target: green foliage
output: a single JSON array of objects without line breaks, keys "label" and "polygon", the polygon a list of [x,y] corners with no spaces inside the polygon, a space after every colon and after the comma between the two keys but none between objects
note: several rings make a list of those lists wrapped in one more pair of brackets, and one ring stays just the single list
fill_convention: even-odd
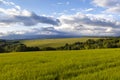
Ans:
[{"label": "green foliage", "polygon": [[88,41],[82,42],[76,42],[72,44],[68,44],[68,43],[63,46],[58,48],[58,49],[63,50],[77,50],[90,49],[95,49],[108,48],[120,48],[120,39],[118,38],[107,38],[109,39],[105,38],[107,39],[96,39],[98,40],[90,39],[86,40]]},{"label": "green foliage", "polygon": [[22,52],[27,51],[27,47],[23,44],[20,44],[16,46],[15,49],[16,52]]},{"label": "green foliage", "polygon": [[3,53],[5,51],[1,46],[0,49],[0,53]]},{"label": "green foliage", "polygon": [[7,40],[9,41],[5,40],[0,40],[0,53],[7,52],[18,52],[31,51],[39,51],[41,50],[37,47],[27,47],[27,46],[23,44],[18,41],[13,41],[9,40],[11,41]]},{"label": "green foliage", "polygon": [[45,51],[56,50],[56,48],[50,47],[46,47],[41,49],[41,50]]},{"label": "green foliage", "polygon": [[95,50],[90,50],[64,51],[49,51],[31,52],[12,53],[8,54],[0,54],[0,80],[120,80],[120,49],[97,49]]},{"label": "green foliage", "polygon": [[40,48],[36,47],[27,47],[27,51],[40,51]]}]

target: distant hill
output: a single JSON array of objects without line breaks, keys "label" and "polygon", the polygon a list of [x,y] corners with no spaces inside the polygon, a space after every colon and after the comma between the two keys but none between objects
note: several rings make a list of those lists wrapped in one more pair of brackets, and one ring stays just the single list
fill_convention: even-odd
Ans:
[{"label": "distant hill", "polygon": [[0,39],[11,40],[27,40],[40,39],[49,39],[62,38],[77,38],[86,37],[89,38],[87,37],[92,38],[104,38],[108,37],[106,38],[111,37],[117,37],[115,36],[88,36],[84,35],[82,36],[72,35],[66,34],[68,35],[11,35],[5,36],[1,36]]},{"label": "distant hill", "polygon": [[32,46],[43,47],[47,47],[45,46],[49,47],[47,46],[52,47],[57,47],[65,45],[67,43],[71,44],[79,41],[82,42],[83,42],[89,39],[101,39],[99,38],[85,37],[81,38],[65,38],[51,39],[43,39],[29,40],[21,40],[21,44],[22,43],[26,45],[31,47]]},{"label": "distant hill", "polygon": [[0,39],[13,40],[26,40],[27,38],[27,40],[40,39],[48,39],[61,38],[73,38],[80,37],[82,36],[69,35],[10,35],[8,36],[4,36],[0,37]]}]

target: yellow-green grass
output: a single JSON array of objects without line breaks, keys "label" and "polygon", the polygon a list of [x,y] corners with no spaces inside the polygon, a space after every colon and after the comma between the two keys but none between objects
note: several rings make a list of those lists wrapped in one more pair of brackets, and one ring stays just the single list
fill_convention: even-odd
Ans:
[{"label": "yellow-green grass", "polygon": [[0,80],[120,80],[120,49],[97,49],[95,50],[89,50],[71,51],[54,51],[28,52],[16,53],[12,53],[0,54]]},{"label": "yellow-green grass", "polygon": [[62,39],[46,39],[32,40],[25,40],[21,41],[22,43],[30,47],[36,46],[41,47],[58,47],[63,46],[67,43],[71,44],[79,41],[79,42],[83,42],[89,39],[96,39],[94,40],[99,39],[101,38],[62,38],[64,39],[60,38]]}]

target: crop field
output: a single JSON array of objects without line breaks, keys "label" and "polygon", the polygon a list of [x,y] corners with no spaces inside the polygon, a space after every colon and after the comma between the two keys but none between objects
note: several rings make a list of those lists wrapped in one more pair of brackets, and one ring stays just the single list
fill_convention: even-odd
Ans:
[{"label": "crop field", "polygon": [[0,80],[120,80],[120,49],[98,49],[94,50],[89,50],[71,51],[49,51],[33,52],[11,53],[0,54]]},{"label": "crop field", "polygon": [[58,47],[63,46],[67,43],[71,44],[79,41],[79,42],[83,42],[89,39],[96,39],[94,40],[99,39],[101,38],[89,38],[85,37],[87,38],[65,38],[61,39],[63,38],[57,39],[45,39],[31,40],[25,40],[21,41],[22,43],[26,45],[32,47],[30,46],[34,47],[32,46],[43,47],[47,47],[45,46],[50,47]]}]

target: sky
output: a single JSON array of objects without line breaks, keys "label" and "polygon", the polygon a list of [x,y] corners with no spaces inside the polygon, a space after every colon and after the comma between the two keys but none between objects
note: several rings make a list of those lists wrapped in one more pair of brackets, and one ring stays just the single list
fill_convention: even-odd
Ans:
[{"label": "sky", "polygon": [[119,31],[120,33],[120,0],[0,0],[0,38],[7,36],[12,37],[15,35],[24,36],[29,35],[27,36],[34,35],[63,35],[82,36],[120,36]]}]

